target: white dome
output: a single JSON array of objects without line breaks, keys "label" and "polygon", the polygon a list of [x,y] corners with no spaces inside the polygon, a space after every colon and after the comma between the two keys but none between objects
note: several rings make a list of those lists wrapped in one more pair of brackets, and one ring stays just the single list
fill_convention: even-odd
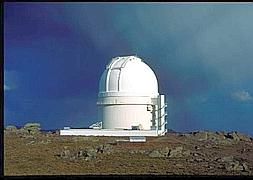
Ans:
[{"label": "white dome", "polygon": [[107,66],[101,77],[99,84],[99,97],[112,96],[158,96],[158,84],[157,79],[152,69],[139,58],[135,56],[124,56],[122,57],[117,57],[113,58],[111,62]]}]

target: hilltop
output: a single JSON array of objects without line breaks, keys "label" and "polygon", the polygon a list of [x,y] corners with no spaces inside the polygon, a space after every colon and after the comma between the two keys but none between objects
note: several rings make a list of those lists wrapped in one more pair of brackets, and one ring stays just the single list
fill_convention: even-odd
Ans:
[{"label": "hilltop", "polygon": [[171,131],[164,136],[156,137],[148,137],[146,142],[141,143],[119,142],[127,137],[95,137],[73,136],[60,136],[58,131],[45,132],[40,130],[39,126],[35,124],[30,125],[20,129],[13,127],[9,127],[4,130],[4,175],[82,175],[93,174],[97,175],[102,174],[143,174],[166,175],[240,175],[251,176],[253,168],[253,138],[238,132],[221,132],[199,131],[188,133],[180,133]]}]

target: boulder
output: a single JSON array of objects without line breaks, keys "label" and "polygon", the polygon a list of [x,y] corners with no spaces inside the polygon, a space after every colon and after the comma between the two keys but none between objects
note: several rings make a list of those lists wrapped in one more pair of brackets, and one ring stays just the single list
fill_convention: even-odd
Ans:
[{"label": "boulder", "polygon": [[243,169],[243,171],[249,171],[249,168],[246,162],[244,162],[242,163]]},{"label": "boulder", "polygon": [[150,157],[176,157],[176,158],[184,156],[189,156],[191,154],[190,150],[183,151],[183,147],[181,146],[173,148],[166,147],[158,150],[159,149],[154,150],[149,153],[146,153],[149,151],[144,151],[143,150],[144,154],[149,154]]},{"label": "boulder", "polygon": [[226,132],[224,131],[217,131],[216,134],[220,136],[224,139],[225,139]]},{"label": "boulder", "polygon": [[191,151],[189,150],[185,150],[187,151],[183,151],[182,154],[184,157],[190,156],[191,155]]},{"label": "boulder", "polygon": [[210,140],[214,142],[220,141],[225,139],[225,137],[223,133],[215,132],[216,133],[212,132],[208,132],[208,134],[207,132],[208,140]]},{"label": "boulder", "polygon": [[203,162],[205,160],[201,158],[195,158],[194,161],[197,162]]},{"label": "boulder", "polygon": [[27,143],[25,144],[27,145],[31,145],[35,143],[35,141],[31,141]]},{"label": "boulder", "polygon": [[89,156],[88,155],[85,159],[85,161],[91,161],[93,158]]},{"label": "boulder", "polygon": [[45,139],[47,140],[43,140],[38,143],[40,144],[46,144],[51,143],[51,140],[49,139]]},{"label": "boulder", "polygon": [[173,149],[170,150],[168,154],[168,157],[182,157],[182,152],[183,148],[184,147],[181,146],[177,147]]},{"label": "boulder", "polygon": [[70,150],[66,149],[65,149],[61,152],[60,157],[63,158],[70,158],[71,157],[71,153]]},{"label": "boulder", "polygon": [[217,144],[226,145],[232,145],[233,144],[233,140],[231,139],[226,138],[226,139],[214,142]]},{"label": "boulder", "polygon": [[161,154],[165,157],[169,156],[169,154],[171,150],[172,149],[168,147],[164,147],[166,148],[163,148],[159,150],[160,154]]},{"label": "boulder", "polygon": [[13,125],[10,125],[6,127],[5,130],[7,131],[16,132],[17,131],[17,127]]},{"label": "boulder", "polygon": [[158,151],[159,150],[153,150],[149,155],[149,157],[155,157],[155,158],[159,157],[163,157],[165,156]]},{"label": "boulder", "polygon": [[205,131],[200,131],[198,132],[194,132],[193,135],[194,133],[194,138],[199,141],[202,141],[207,140],[208,136],[208,133]]},{"label": "boulder", "polygon": [[221,162],[229,163],[234,161],[234,157],[232,156],[226,156],[224,157],[221,158],[217,160]]},{"label": "boulder", "polygon": [[98,153],[100,153],[111,154],[113,151],[113,146],[109,144],[103,144],[105,145],[100,145],[95,148],[97,150],[94,150]]},{"label": "boulder", "polygon": [[60,135],[60,130],[56,130],[52,132],[52,135]]},{"label": "boulder", "polygon": [[227,132],[226,138],[227,138],[231,139],[235,141],[239,141],[240,139],[237,135],[237,133],[235,132],[229,132],[228,134]]},{"label": "boulder", "polygon": [[88,147],[90,148],[85,149],[85,156],[88,157],[95,158],[97,154],[97,149],[92,147]]},{"label": "boulder", "polygon": [[251,142],[252,138],[251,137],[238,132],[236,133],[238,138],[242,141],[244,141]]},{"label": "boulder", "polygon": [[41,128],[40,129],[40,124],[38,123],[29,123],[25,124],[25,125],[23,129],[26,131],[24,132],[28,132],[26,133],[31,134],[33,135],[39,133]]},{"label": "boulder", "polygon": [[40,124],[38,123],[26,123],[24,127],[27,128],[40,128]]},{"label": "boulder", "polygon": [[225,165],[225,169],[228,171],[243,171],[244,169],[242,165],[240,165],[239,161],[235,161],[231,162]]},{"label": "boulder", "polygon": [[62,152],[58,155],[56,155],[64,159],[74,160],[78,160],[82,159],[86,160],[96,158],[96,150],[94,148],[90,147],[83,149],[82,148],[77,150],[73,150],[73,149],[71,150],[67,147],[65,146]]},{"label": "boulder", "polygon": [[204,131],[200,131],[198,132],[194,132],[193,135],[194,133],[194,138],[198,140],[199,141],[203,141],[208,140],[214,142],[218,142],[224,140],[225,138],[224,134],[221,132],[216,132]]}]

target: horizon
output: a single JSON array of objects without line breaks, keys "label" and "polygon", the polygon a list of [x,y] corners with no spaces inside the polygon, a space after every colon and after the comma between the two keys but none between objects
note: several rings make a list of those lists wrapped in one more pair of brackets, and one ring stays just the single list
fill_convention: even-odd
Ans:
[{"label": "horizon", "polygon": [[106,66],[112,58],[124,54],[137,54],[154,72],[158,80],[159,93],[166,95],[168,128],[180,132],[193,131],[205,129],[212,131],[236,131],[253,136],[253,70],[253,49],[253,26],[251,22],[253,18],[253,4],[234,4],[196,3],[192,4],[162,3],[113,3],[109,5],[105,3],[65,3],[35,2],[24,3],[4,2],[4,9],[4,117],[4,126],[11,125],[21,126],[29,122],[39,122],[44,129],[61,129],[66,126],[73,127],[87,127],[91,124],[97,122],[97,100],[99,80]]},{"label": "horizon", "polygon": [[[167,132],[165,133],[174,133],[185,134],[183,133],[190,134],[196,132],[216,132],[214,133],[219,132],[223,132],[222,130],[220,131],[215,131],[202,129],[198,130],[186,131],[177,131],[173,129],[167,129]],[[49,129],[45,129],[41,128],[40,131],[49,131],[62,130],[62,128]],[[11,124],[3,127],[6,128],[8,126],[12,126],[12,125],[14,126],[18,129],[20,129],[24,127],[25,126],[16,126],[13,124]],[[223,131],[226,133],[230,133],[235,132],[242,133],[238,131],[233,131],[233,130],[231,131]],[[79,127],[69,127],[72,129],[79,129]],[[82,128],[89,129],[89,127],[80,127],[82,130]],[[246,133],[244,133],[242,134],[247,135],[251,135]]]}]

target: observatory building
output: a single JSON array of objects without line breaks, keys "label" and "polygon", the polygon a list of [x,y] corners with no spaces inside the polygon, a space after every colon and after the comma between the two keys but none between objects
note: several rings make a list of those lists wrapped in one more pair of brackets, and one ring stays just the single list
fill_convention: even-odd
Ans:
[{"label": "observatory building", "polygon": [[138,56],[121,56],[113,58],[109,64],[106,67],[100,79],[99,86],[99,90],[97,103],[98,107],[98,118],[99,122],[92,124],[89,128],[91,129],[76,129],[66,128],[60,131],[61,135],[110,136],[156,136],[163,135],[167,132],[166,123],[167,125],[166,116],[166,109],[165,96],[158,93],[158,82],[155,74],[150,67],[146,64]]}]

